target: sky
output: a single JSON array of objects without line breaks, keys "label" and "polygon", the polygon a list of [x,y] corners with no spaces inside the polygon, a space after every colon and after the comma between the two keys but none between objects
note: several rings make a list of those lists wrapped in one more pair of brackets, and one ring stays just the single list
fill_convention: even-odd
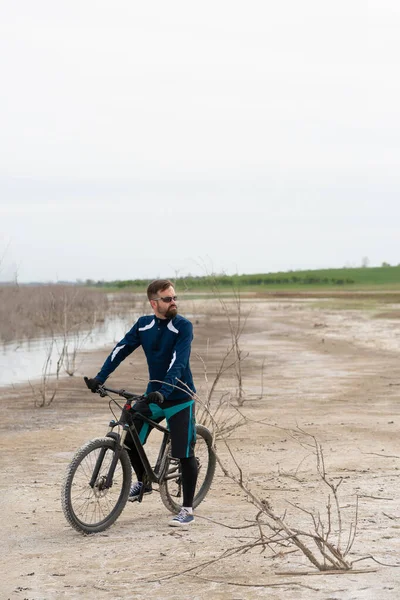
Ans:
[{"label": "sky", "polygon": [[253,273],[352,266],[400,263],[400,79],[400,5],[398,0],[267,0],[139,1],[133,0],[0,0],[0,281],[106,280],[201,275],[209,273]]}]

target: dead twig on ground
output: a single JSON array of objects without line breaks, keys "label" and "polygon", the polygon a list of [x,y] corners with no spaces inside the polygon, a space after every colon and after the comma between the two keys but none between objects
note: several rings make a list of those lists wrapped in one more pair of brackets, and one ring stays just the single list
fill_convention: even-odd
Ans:
[{"label": "dead twig on ground", "polygon": [[395,499],[393,498],[383,497],[379,497],[371,495],[365,494],[357,494],[358,498],[367,498],[377,500],[393,501]]},{"label": "dead twig on ground", "polygon": [[197,579],[214,583],[219,583],[223,585],[227,585],[243,587],[268,588],[287,587],[289,588],[294,585],[305,589],[309,589],[313,591],[319,591],[319,588],[315,588],[311,586],[298,582],[293,581],[289,582],[281,582],[265,584],[257,583],[247,583],[219,580],[212,578],[206,578],[200,575],[194,574],[194,577]]},{"label": "dead twig on ground", "polygon": [[[281,571],[275,572],[276,575],[285,576],[300,576],[337,575],[342,575],[346,573],[341,570],[337,571],[333,570],[327,571]],[[373,573],[377,572],[377,569],[369,569],[353,569],[347,573],[352,575],[355,574]]]},{"label": "dead twig on ground", "polygon": [[390,515],[384,512],[382,514],[388,518],[392,520],[396,520],[400,519],[400,516]]},{"label": "dead twig on ground", "polygon": [[361,454],[367,455],[371,455],[378,456],[384,458],[391,458],[400,459],[400,456],[396,455],[387,455],[379,453],[371,452],[364,452]]},{"label": "dead twig on ground", "polygon": [[353,560],[353,564],[357,563],[355,562],[360,562],[364,560],[371,560],[382,566],[393,567],[400,567],[400,564],[395,564],[385,563],[378,560],[372,555],[369,555]]}]

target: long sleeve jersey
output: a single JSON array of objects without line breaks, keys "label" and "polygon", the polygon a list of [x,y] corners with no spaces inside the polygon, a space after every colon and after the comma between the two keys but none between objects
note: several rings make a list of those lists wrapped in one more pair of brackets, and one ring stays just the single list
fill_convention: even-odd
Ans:
[{"label": "long sleeve jersey", "polygon": [[[117,344],[104,363],[96,378],[104,383],[111,373],[117,368],[119,364],[137,348],[142,345],[147,360],[150,380],[147,389],[147,393],[159,390],[168,401],[177,401],[187,399],[195,389],[189,362],[193,332],[193,327],[190,321],[179,315],[171,319],[160,319],[154,315],[141,316],[123,339]],[[183,389],[175,389],[174,385]]]}]

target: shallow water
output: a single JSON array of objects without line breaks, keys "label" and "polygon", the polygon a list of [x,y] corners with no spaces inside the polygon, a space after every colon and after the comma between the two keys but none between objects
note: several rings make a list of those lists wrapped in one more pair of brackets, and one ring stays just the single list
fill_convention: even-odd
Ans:
[{"label": "shallow water", "polygon": [[[63,340],[60,335],[53,340],[47,337],[31,340],[26,340],[0,345],[0,386],[22,383],[42,377],[43,371],[48,357],[50,356],[49,374],[55,374],[59,355],[63,345]],[[86,331],[68,338],[68,349],[71,353],[76,346],[81,350],[87,350],[108,347],[120,340],[130,328],[139,315],[135,314],[123,317],[107,317],[105,321],[97,326],[90,332]],[[61,368],[61,375],[65,374],[64,368]]]}]

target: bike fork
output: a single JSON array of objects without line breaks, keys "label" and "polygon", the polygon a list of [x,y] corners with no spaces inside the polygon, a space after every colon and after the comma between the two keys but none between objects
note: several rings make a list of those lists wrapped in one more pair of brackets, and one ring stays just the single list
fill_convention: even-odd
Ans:
[{"label": "bike fork", "polygon": [[[104,487],[106,489],[110,488],[112,485],[114,473],[120,457],[121,453],[123,450],[123,446],[127,433],[127,429],[124,427],[119,440],[115,440],[115,448],[113,453],[113,457],[105,480]],[[106,453],[108,448],[102,448],[97,459],[89,484],[91,488],[94,488]]]}]

